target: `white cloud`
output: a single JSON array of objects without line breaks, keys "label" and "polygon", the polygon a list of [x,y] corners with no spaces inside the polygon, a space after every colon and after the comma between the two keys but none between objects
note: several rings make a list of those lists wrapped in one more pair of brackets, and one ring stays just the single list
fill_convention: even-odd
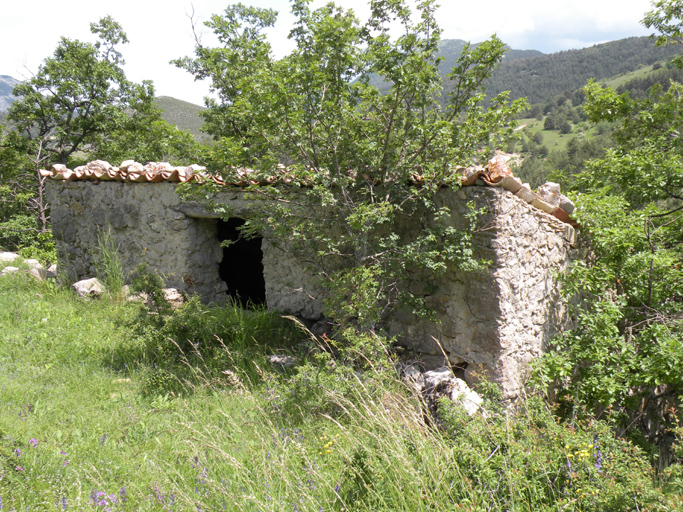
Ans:
[{"label": "white cloud", "polygon": [[[171,59],[193,54],[194,44],[188,14],[193,1],[196,19],[201,22],[224,10],[229,0],[166,0],[162,3],[149,0],[121,0],[105,3],[89,0],[36,0],[29,2],[8,2],[0,19],[0,73],[21,78],[36,70],[41,61],[52,53],[61,36],[90,40],[89,24],[110,13],[123,27],[132,42],[121,49],[127,61],[126,72],[131,80],[152,79],[155,83],[157,93],[199,103],[208,90],[206,85],[195,83],[190,75],[168,64]],[[596,42],[648,34],[638,22],[651,7],[649,0],[516,0],[483,0],[468,2],[443,0],[437,16],[445,38],[456,38],[479,42],[495,33],[513,48],[539,50],[549,52],[592,45]],[[286,38],[291,22],[288,3],[284,0],[252,0],[251,4],[280,10],[280,23],[270,34],[278,54],[284,54],[292,45]],[[343,0],[340,4],[355,11],[363,19],[369,11],[363,0]],[[315,6],[324,4],[327,0],[316,0]]]}]

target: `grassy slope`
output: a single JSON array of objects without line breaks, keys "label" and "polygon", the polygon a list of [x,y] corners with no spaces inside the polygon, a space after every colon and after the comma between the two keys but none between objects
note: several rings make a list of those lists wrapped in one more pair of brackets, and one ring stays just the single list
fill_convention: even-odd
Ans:
[{"label": "grassy slope", "polygon": [[162,116],[164,120],[180,129],[189,131],[195,138],[199,142],[205,144],[211,142],[212,138],[201,131],[203,124],[203,120],[199,114],[205,108],[188,102],[165,96],[161,96],[156,98],[157,105],[163,110]]},{"label": "grassy slope", "polygon": [[582,137],[589,138],[596,133],[595,128],[585,123],[581,123],[578,125],[572,125],[572,132],[568,134],[562,134],[556,130],[544,130],[544,118],[540,121],[534,118],[519,119],[519,126],[525,125],[523,129],[532,135],[539,132],[543,135],[543,144],[551,151],[565,151],[568,143],[573,139],[577,137]]},{"label": "grassy slope", "polygon": [[[191,303],[179,310],[161,331],[138,304],[76,299],[71,291],[33,281],[22,274],[0,278],[0,503],[6,510],[366,510],[407,511],[452,510],[456,503],[464,510],[624,510],[636,500],[651,510],[663,510],[668,497],[655,487],[641,456],[627,444],[611,438],[605,425],[559,425],[540,402],[515,418],[490,402],[490,415],[469,420],[457,409],[444,409],[444,430],[432,430],[425,424],[420,402],[401,385],[373,372],[357,374],[322,360],[320,367],[311,360],[287,376],[269,369],[264,355],[285,344],[286,335],[277,318],[265,313],[246,314],[230,308],[206,309]],[[201,357],[181,355],[182,335],[189,336]],[[599,439],[605,473],[596,473],[594,439]],[[572,476],[567,481],[566,457],[575,457]]]},{"label": "grassy slope", "polygon": [[653,70],[653,65],[645,66],[630,72],[620,74],[610,78],[600,80],[600,83],[607,87],[611,87],[615,89],[620,86],[634,79],[644,77],[650,74]]},{"label": "grassy slope", "polygon": [[[576,124],[572,124],[572,132],[568,134],[562,134],[557,130],[545,130],[544,127],[545,116],[540,120],[528,118],[518,120],[520,126],[524,125],[524,130],[532,135],[539,132],[543,135],[543,144],[547,147],[549,151],[565,151],[568,143],[573,139],[577,137],[588,139],[594,136],[597,132],[595,127],[586,122]],[[645,77],[653,72],[652,65],[644,66],[631,72],[621,74],[617,76],[599,81],[605,86],[616,88],[625,84],[634,79]]]}]

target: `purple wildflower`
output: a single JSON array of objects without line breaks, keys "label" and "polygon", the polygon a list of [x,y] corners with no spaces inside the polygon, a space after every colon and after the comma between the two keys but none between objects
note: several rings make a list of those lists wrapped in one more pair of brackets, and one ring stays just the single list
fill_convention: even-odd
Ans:
[{"label": "purple wildflower", "polygon": [[598,436],[596,435],[593,440],[594,448],[594,452],[593,454],[595,459],[594,466],[598,473],[602,473],[602,455],[598,443]]},{"label": "purple wildflower", "polygon": [[122,503],[126,503],[127,499],[127,495],[125,486],[124,486],[120,489],[119,494],[120,498]]},{"label": "purple wildflower", "polygon": [[67,510],[67,499],[68,498],[64,497],[62,499],[62,508],[63,510]]},{"label": "purple wildflower", "polygon": [[15,453],[18,459],[19,458],[21,457],[21,450],[18,448],[15,449]]},{"label": "purple wildflower", "polygon": [[15,469],[16,471],[20,472],[24,471],[24,468],[21,466],[16,466]]},{"label": "purple wildflower", "polygon": [[163,495],[161,494],[159,490],[158,483],[155,481],[154,487],[156,496],[159,502],[163,504],[165,500]]},{"label": "purple wildflower", "polygon": [[107,438],[107,434],[106,433],[100,438],[99,443],[100,445],[104,445],[105,442]]},{"label": "purple wildflower", "polygon": [[38,443],[38,442],[35,438],[31,438],[29,441],[29,443],[33,448],[37,447]]}]

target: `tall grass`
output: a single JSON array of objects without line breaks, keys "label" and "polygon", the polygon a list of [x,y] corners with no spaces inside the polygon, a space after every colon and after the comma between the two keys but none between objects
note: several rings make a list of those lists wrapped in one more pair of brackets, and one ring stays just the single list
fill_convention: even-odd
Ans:
[{"label": "tall grass", "polygon": [[[0,280],[0,510],[129,510],[380,511],[675,510],[680,501],[672,487],[664,493],[638,450],[613,436],[607,424],[560,424],[543,401],[532,398],[509,410],[489,398],[486,415],[471,418],[455,405],[443,403],[439,422],[429,416],[423,401],[386,370],[373,365],[360,372],[341,363],[327,348],[314,346],[292,324],[266,311],[246,312],[233,306],[206,308],[194,300],[167,316],[151,315],[142,305],[111,300],[82,300],[65,290],[18,275]],[[297,355],[298,367],[284,371],[269,367],[266,357],[278,351]]]},{"label": "tall grass", "polygon": [[123,289],[125,285],[126,278],[122,262],[119,255],[120,244],[115,241],[110,228],[98,231],[97,240],[97,249],[96,253],[92,255],[97,277],[112,296],[122,298]]}]

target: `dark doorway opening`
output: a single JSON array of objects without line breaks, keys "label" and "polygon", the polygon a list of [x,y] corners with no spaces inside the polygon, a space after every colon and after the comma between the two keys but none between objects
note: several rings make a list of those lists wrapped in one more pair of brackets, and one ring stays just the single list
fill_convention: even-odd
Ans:
[{"label": "dark doorway opening", "polygon": [[245,224],[245,220],[240,218],[230,218],[226,221],[218,220],[217,231],[219,242],[230,241],[229,246],[223,248],[223,257],[219,267],[220,278],[225,282],[228,288],[228,295],[245,307],[251,307],[266,304],[265,283],[263,272],[263,266],[262,237],[246,238],[241,233],[239,228]]}]

